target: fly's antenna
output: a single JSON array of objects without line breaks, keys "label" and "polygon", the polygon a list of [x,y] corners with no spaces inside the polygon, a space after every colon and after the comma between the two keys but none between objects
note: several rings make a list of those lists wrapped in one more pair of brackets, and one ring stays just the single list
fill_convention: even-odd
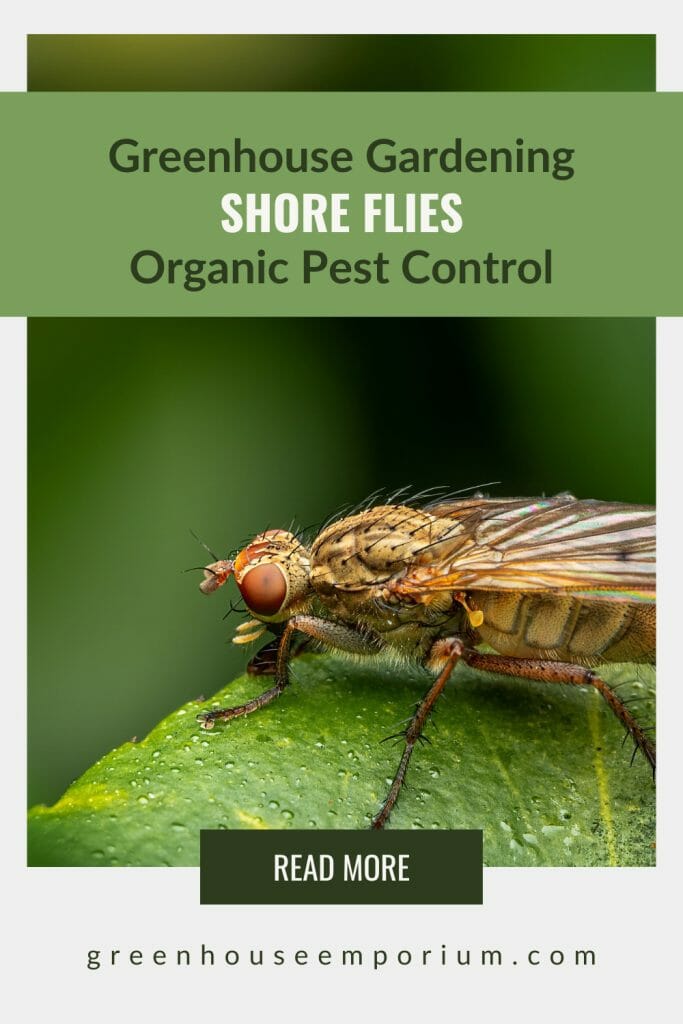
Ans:
[{"label": "fly's antenna", "polygon": [[218,556],[210,549],[206,543],[202,541],[196,533],[190,528],[190,532],[193,537],[212,557],[214,562],[220,561],[219,560]]}]

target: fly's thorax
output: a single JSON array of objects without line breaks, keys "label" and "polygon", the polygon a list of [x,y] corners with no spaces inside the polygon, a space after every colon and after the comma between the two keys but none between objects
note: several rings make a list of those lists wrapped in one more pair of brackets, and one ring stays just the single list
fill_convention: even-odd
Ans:
[{"label": "fly's thorax", "polygon": [[381,506],[338,521],[320,533],[311,546],[310,565],[310,580],[319,603],[326,613],[357,628],[365,628],[382,637],[387,655],[410,661],[423,661],[436,638],[463,629],[464,611],[450,592],[431,594],[428,602],[399,598],[389,584],[403,575],[407,565],[414,562],[417,551],[438,541],[445,530],[452,530],[452,524],[436,518],[427,511],[400,506]]},{"label": "fly's thorax", "polygon": [[438,541],[442,530],[453,527],[424,510],[398,506],[379,506],[335,522],[320,533],[311,547],[311,584],[318,593],[324,596],[334,589],[351,591],[379,587],[400,574],[421,549]]},{"label": "fly's thorax", "polygon": [[325,597],[319,597],[315,603],[315,611],[322,616],[346,623],[354,629],[381,638],[383,655],[403,663],[423,663],[435,640],[439,637],[460,634],[466,629],[465,609],[448,598],[448,611],[439,611],[433,606],[420,603],[389,605],[380,597],[373,596],[375,592],[367,589],[362,591],[331,590]]},{"label": "fly's thorax", "polygon": [[237,585],[248,609],[257,619],[269,623],[283,622],[309,605],[313,596],[310,580],[310,561],[308,551],[292,533],[282,530],[269,530],[256,536],[252,542],[238,554],[234,561],[234,574]]}]

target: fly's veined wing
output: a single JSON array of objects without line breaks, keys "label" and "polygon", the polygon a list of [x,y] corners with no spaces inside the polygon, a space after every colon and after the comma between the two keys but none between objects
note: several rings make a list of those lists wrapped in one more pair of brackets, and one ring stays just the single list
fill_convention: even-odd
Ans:
[{"label": "fly's veined wing", "polygon": [[567,494],[547,499],[475,499],[431,505],[429,512],[438,518],[432,541],[414,550],[405,574],[394,583],[398,593],[418,599],[433,591],[465,589],[527,591],[543,589],[562,590],[601,600],[653,601],[655,597],[655,511],[652,507],[587,500],[582,502]]}]

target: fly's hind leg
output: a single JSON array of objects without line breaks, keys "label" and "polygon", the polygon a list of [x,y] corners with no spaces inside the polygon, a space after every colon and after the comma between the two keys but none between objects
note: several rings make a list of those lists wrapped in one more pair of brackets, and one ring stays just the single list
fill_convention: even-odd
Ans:
[{"label": "fly's hind leg", "polygon": [[380,810],[372,820],[371,828],[377,830],[382,829],[386,823],[397,800],[404,782],[411,757],[416,743],[421,738],[423,729],[457,662],[464,654],[464,644],[457,638],[437,640],[431,650],[427,660],[427,666],[441,669],[437,678],[421,700],[407,728],[403,734],[405,741],[405,747],[397,770],[389,791]]},{"label": "fly's hind leg", "polygon": [[289,683],[289,663],[291,659],[291,648],[294,634],[301,633],[330,647],[356,654],[376,654],[382,645],[380,638],[370,632],[361,632],[335,620],[329,620],[308,615],[297,615],[288,620],[279,640],[275,665],[275,685],[254,698],[241,705],[204,712],[197,715],[197,719],[204,729],[211,729],[218,720],[228,721],[252,713],[267,705],[279,697]]},{"label": "fly's hind leg", "polygon": [[634,741],[636,748],[642,751],[654,772],[656,763],[656,754],[654,744],[645,731],[638,723],[629,709],[612,688],[597,674],[588,668],[574,664],[544,660],[525,659],[468,650],[463,655],[463,659],[473,668],[485,671],[543,682],[582,686],[589,685],[598,691]]}]

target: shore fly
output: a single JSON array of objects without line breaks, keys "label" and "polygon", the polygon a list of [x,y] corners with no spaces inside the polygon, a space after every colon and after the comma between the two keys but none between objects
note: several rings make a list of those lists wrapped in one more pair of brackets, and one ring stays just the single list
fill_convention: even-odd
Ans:
[{"label": "shore fly", "polygon": [[595,669],[602,662],[655,662],[655,510],[648,506],[578,499],[568,493],[545,499],[493,499],[479,496],[422,505],[412,502],[372,506],[331,522],[307,545],[288,530],[269,529],[257,535],[234,559],[218,560],[205,567],[201,591],[213,594],[232,576],[252,618],[238,627],[234,643],[252,643],[270,631],[274,636],[249,663],[253,674],[274,673],[274,685],[242,705],[200,713],[197,717],[203,728],[257,711],[280,696],[288,685],[290,657],[308,643],[362,657],[392,656],[399,672],[401,662],[423,664],[435,678],[403,731],[404,750],[386,798],[371,822],[375,830],[384,827],[398,798],[414,748],[458,660],[478,670],[553,684],[590,686],[597,690],[654,770],[656,749],[646,730]]}]

